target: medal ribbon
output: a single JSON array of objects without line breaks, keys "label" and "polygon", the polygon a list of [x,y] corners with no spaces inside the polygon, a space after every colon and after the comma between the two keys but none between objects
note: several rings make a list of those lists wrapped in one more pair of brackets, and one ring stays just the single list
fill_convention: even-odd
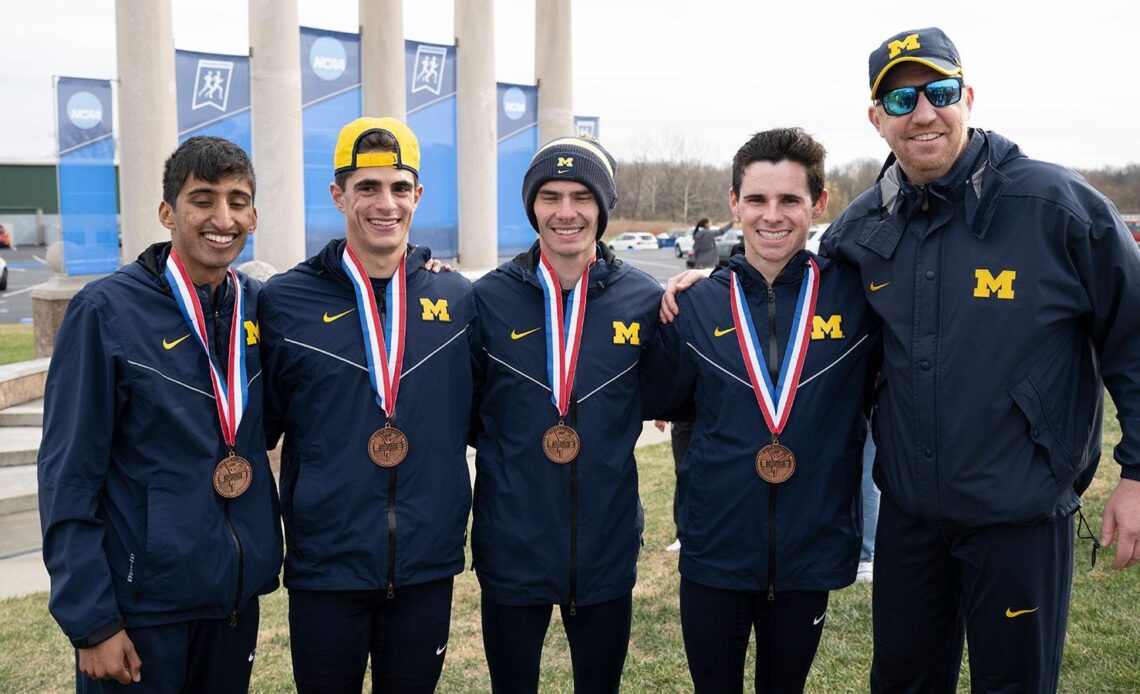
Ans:
[{"label": "medal ribbon", "polygon": [[777,437],[787,423],[795,396],[811,337],[812,323],[819,291],[819,269],[814,259],[809,258],[797,303],[794,318],[777,384],[773,386],[746,300],[736,273],[731,274],[730,304],[741,353],[758,403],[772,435]]},{"label": "medal ribbon", "polygon": [[205,352],[212,382],[219,420],[224,440],[232,452],[242,417],[247,404],[247,387],[244,320],[244,291],[234,271],[229,268],[228,275],[234,290],[234,305],[231,324],[227,366],[225,376],[218,370],[210,354],[205,319],[197,291],[178,254],[172,249],[163,272],[170,285],[175,300],[192,333]]},{"label": "medal ribbon", "polygon": [[370,380],[378,404],[390,419],[394,416],[405,345],[406,287],[405,267],[406,251],[386,288],[386,323],[381,322],[371,282],[362,263],[347,242],[342,257],[342,264],[354,286]]},{"label": "medal ribbon", "polygon": [[544,294],[545,330],[547,345],[547,371],[552,393],[551,399],[561,416],[565,417],[568,412],[570,395],[573,386],[586,308],[587,282],[590,269],[594,261],[590,262],[570,293],[565,309],[562,300],[562,289],[557,275],[547,258],[540,252],[537,275]]}]

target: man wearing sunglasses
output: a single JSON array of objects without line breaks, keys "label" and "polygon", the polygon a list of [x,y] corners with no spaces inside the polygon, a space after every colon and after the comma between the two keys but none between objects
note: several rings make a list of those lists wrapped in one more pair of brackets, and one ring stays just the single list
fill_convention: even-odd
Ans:
[{"label": "man wearing sunglasses", "polygon": [[859,266],[867,299],[884,321],[884,362],[874,436],[879,449],[874,477],[883,491],[875,555],[873,692],[954,692],[965,634],[969,639],[972,688],[987,691],[1051,691],[1057,688],[1072,577],[1074,516],[1098,463],[1104,385],[1117,403],[1123,436],[1114,453],[1122,475],[1104,510],[1101,544],[1118,540],[1114,569],[1140,562],[1140,291],[1140,255],[1113,205],[1071,170],[1027,158],[1014,143],[995,133],[967,125],[975,93],[965,79],[956,47],[939,28],[900,31],[870,54],[871,122],[893,151],[874,187],[857,198],[832,224],[821,244],[821,254]]}]

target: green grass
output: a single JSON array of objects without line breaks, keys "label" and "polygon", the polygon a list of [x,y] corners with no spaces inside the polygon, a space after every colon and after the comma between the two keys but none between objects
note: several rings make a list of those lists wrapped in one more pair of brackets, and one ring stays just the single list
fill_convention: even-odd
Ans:
[{"label": "green grass", "polygon": [[[633,628],[622,688],[628,692],[691,692],[678,619],[676,556],[661,549],[673,539],[671,514],[673,471],[667,443],[638,451],[642,497],[647,517],[646,544],[639,562],[639,581],[634,594]],[[1101,552],[1096,569],[1088,569],[1089,543],[1078,543],[1072,602],[1060,688],[1062,692],[1134,692],[1140,689],[1140,611],[1135,600],[1140,591],[1140,573],[1136,570],[1111,572],[1109,555]],[[47,613],[44,593],[0,602],[0,692],[61,692],[74,690],[72,651]],[[833,594],[821,646],[808,681],[809,692],[866,692],[871,649],[870,586],[856,585]],[[451,636],[439,692],[485,692],[490,690],[480,636],[477,581],[469,570],[457,577]],[[252,692],[292,692],[284,593],[279,591],[264,599]],[[1104,457],[1095,482],[1085,496],[1085,515],[1099,532],[1101,510],[1119,472],[1110,452],[1121,434],[1110,405],[1106,424]],[[544,649],[541,692],[572,692],[568,649],[556,610]],[[964,664],[960,690],[968,691],[968,675]],[[752,656],[745,670],[751,672]]]},{"label": "green grass", "polygon": [[5,364],[35,359],[35,350],[33,332],[33,326],[20,324],[2,324],[0,328],[0,364]]}]

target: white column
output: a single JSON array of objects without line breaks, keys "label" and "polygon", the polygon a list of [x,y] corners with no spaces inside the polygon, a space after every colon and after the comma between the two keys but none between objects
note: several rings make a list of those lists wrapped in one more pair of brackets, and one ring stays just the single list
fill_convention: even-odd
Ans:
[{"label": "white column", "polygon": [[573,125],[572,40],[571,0],[535,0],[535,69],[538,86],[538,134],[539,146],[555,138],[574,134]]},{"label": "white column", "polygon": [[370,116],[390,116],[406,122],[406,98],[405,43],[403,27],[403,0],[359,0],[359,17],[361,40],[362,102],[363,114]]},{"label": "white column", "polygon": [[149,245],[169,238],[169,232],[159,224],[157,210],[162,198],[163,164],[177,146],[176,91],[171,9],[169,0],[138,2],[134,0],[116,0],[116,49],[118,78],[119,146],[119,167],[121,211],[121,263],[131,262]]},{"label": "white column", "polygon": [[457,52],[456,63],[457,87],[457,158],[459,246],[459,261],[465,269],[491,268],[497,264],[497,92],[494,70],[494,0],[455,0],[454,7]]},{"label": "white column", "polygon": [[[286,271],[305,258],[302,124],[301,119],[301,75],[300,34],[295,0],[248,0],[250,41],[252,152],[257,178],[256,206],[258,211],[258,226],[254,248],[255,259],[268,263],[278,271]],[[333,181],[331,150],[328,154],[329,181]]]}]

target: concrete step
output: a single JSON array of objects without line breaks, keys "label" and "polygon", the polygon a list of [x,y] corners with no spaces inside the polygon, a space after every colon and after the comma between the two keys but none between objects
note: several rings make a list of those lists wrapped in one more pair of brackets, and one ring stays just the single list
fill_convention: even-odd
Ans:
[{"label": "concrete step", "polygon": [[0,516],[27,511],[32,511],[38,509],[37,481],[36,466],[33,464],[7,467],[0,467]]},{"label": "concrete step", "polygon": [[43,427],[43,398],[0,410],[0,427]]},{"label": "concrete step", "polygon": [[30,426],[12,426],[0,428],[0,469],[15,466],[34,465],[36,460],[42,434],[42,430],[38,427]]},{"label": "concrete step", "polygon": [[30,361],[0,365],[0,410],[16,405],[43,398],[45,381],[50,359],[44,358]]}]

